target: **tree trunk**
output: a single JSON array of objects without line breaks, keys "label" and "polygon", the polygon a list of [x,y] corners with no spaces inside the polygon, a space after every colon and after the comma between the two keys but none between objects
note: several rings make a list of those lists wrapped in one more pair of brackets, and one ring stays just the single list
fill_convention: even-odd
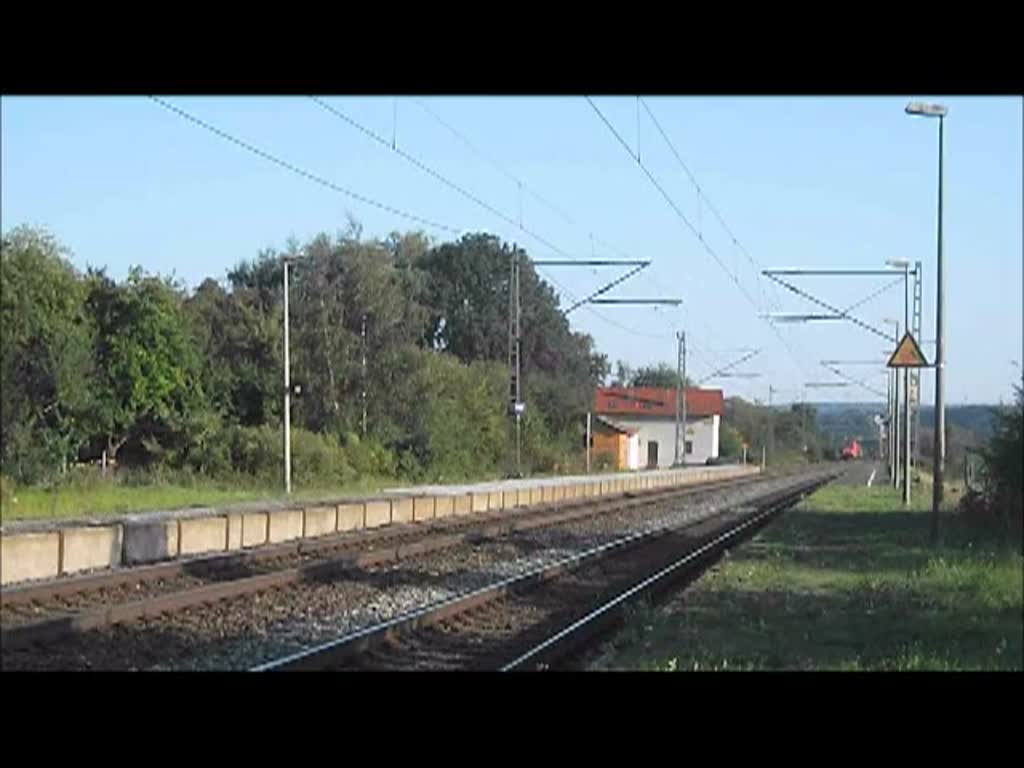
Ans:
[{"label": "tree trunk", "polygon": [[107,453],[108,461],[114,461],[120,448],[127,442],[130,436],[130,433],[126,433],[121,439],[115,442],[112,435],[108,435],[107,446]]}]

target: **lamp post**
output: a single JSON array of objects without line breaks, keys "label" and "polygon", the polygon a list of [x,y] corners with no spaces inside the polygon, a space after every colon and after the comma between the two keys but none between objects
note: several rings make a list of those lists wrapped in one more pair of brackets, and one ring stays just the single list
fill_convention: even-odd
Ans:
[{"label": "lamp post", "polygon": [[943,159],[944,120],[949,111],[945,105],[910,102],[905,109],[907,115],[939,118],[938,175],[937,271],[936,334],[936,351],[934,364],[936,371],[935,383],[933,481],[931,540],[933,544],[937,543],[938,537],[939,511],[943,496],[943,484],[945,464],[944,356],[944,281],[943,258],[943,186],[944,182]]}]

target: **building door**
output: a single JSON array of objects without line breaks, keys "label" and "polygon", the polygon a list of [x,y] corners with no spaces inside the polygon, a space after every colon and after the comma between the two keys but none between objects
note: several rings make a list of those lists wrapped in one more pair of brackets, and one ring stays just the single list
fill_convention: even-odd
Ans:
[{"label": "building door", "polygon": [[655,441],[648,441],[648,460],[647,462],[648,468],[656,468],[658,465],[658,443]]}]

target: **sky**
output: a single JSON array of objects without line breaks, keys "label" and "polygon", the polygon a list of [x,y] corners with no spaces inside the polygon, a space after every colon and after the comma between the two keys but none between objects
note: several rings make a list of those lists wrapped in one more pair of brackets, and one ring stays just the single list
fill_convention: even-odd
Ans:
[{"label": "sky", "polygon": [[[760,275],[768,268],[884,269],[889,258],[922,262],[924,353],[934,356],[936,294],[938,122],[904,114],[909,99],[937,101],[950,107],[945,123],[946,402],[986,404],[1010,400],[1024,360],[1022,332],[1022,99],[909,95],[905,97],[648,97],[535,97],[324,97],[326,103],[385,139],[383,145],[306,97],[166,97],[166,102],[334,186],[326,187],[252,153],[144,97],[2,97],[2,198],[0,220],[4,232],[22,223],[46,228],[71,250],[76,267],[104,266],[119,279],[135,264],[195,286],[268,248],[283,250],[291,237],[304,242],[319,233],[339,234],[357,220],[366,238],[422,229],[438,242],[482,230],[523,247],[533,259],[649,259],[652,265],[606,297],[679,299],[680,306],[585,306],[568,315],[575,329],[591,334],[610,361],[639,365],[676,361],[676,331],[686,331],[688,376],[733,396],[772,401],[877,401],[886,394],[885,360],[896,344],[848,322],[769,323],[766,314],[828,312]],[[841,309],[882,290],[851,314],[888,334],[904,312],[903,284],[895,277],[797,277],[793,285]],[[543,267],[540,274],[555,286],[564,307],[621,275],[624,268]],[[391,144],[476,197],[472,201],[398,154]],[[742,377],[713,377],[723,365],[757,351],[733,370]],[[934,375],[929,369],[922,377],[922,399],[932,403]],[[366,203],[366,198],[432,223],[427,225]],[[821,360],[843,360],[842,377],[822,366]],[[806,387],[822,383],[847,383],[847,387]]]}]

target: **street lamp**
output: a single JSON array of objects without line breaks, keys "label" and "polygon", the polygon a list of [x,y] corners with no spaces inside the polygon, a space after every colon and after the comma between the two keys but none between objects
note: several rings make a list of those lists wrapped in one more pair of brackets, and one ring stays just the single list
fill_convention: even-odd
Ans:
[{"label": "street lamp", "polygon": [[943,155],[944,120],[949,110],[943,105],[912,102],[905,107],[906,114],[915,116],[934,117],[939,118],[937,260],[936,354],[934,364],[936,371],[935,385],[933,483],[931,534],[932,544],[937,543],[938,537],[939,508],[942,502],[945,456],[944,370],[944,282],[943,259]]}]

